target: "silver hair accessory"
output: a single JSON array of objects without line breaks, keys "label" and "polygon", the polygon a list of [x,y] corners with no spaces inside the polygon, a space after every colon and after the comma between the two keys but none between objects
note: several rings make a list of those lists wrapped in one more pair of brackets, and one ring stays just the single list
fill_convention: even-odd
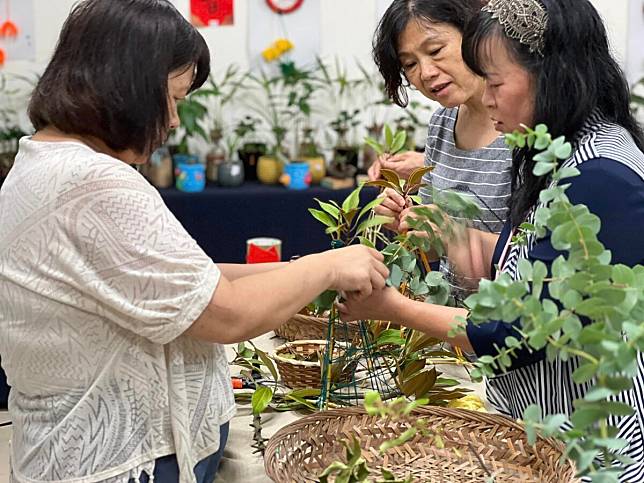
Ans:
[{"label": "silver hair accessory", "polygon": [[506,34],[510,37],[529,47],[531,53],[537,52],[542,58],[545,43],[544,36],[548,20],[548,15],[543,5],[537,0],[492,0],[481,10],[491,13],[493,18],[497,19],[503,27]]}]

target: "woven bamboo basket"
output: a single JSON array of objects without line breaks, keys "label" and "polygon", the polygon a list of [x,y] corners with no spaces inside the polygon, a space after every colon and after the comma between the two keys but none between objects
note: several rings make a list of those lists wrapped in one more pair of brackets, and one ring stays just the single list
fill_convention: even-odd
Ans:
[{"label": "woven bamboo basket", "polygon": [[[303,340],[323,340],[327,338],[328,324],[328,317],[319,317],[301,314],[296,314],[274,331],[276,335],[288,341]],[[359,323],[355,321],[346,323],[347,330],[341,329],[336,331],[336,340],[349,342],[354,340],[360,336]]]},{"label": "woven bamboo basket", "polygon": [[393,448],[381,455],[378,450],[381,443],[399,437],[410,425],[410,419],[394,420],[369,415],[361,408],[347,408],[327,411],[307,416],[284,427],[270,439],[265,454],[265,468],[268,476],[277,483],[298,483],[318,481],[318,475],[333,461],[346,461],[345,449],[341,442],[355,435],[359,440],[369,467],[375,471],[384,466],[400,479],[412,476],[414,482],[448,483],[485,482],[494,473],[496,483],[559,483],[578,482],[572,462],[559,463],[564,447],[558,441],[540,438],[535,446],[528,445],[523,426],[502,416],[457,409],[433,407],[420,409],[412,414],[413,419],[420,417],[428,419],[430,427],[439,434],[444,443],[444,449],[437,448],[431,438],[418,434],[401,446]]},{"label": "woven bamboo basket", "polygon": [[[301,340],[286,343],[276,348],[272,357],[275,361],[283,383],[292,389],[309,388],[320,389],[321,375],[321,363],[317,361],[313,362],[291,359],[283,357],[284,354],[290,353],[303,358],[318,353],[322,358],[326,345],[326,340]],[[349,381],[358,361],[354,360],[345,365],[332,364],[332,382],[345,382]],[[335,358],[339,357],[344,349],[340,342],[336,343]]]}]

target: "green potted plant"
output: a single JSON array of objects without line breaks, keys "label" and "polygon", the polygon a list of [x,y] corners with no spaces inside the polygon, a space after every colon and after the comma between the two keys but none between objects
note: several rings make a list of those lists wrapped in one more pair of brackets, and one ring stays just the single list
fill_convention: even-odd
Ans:
[{"label": "green potted plant", "polygon": [[237,149],[240,139],[239,135],[234,131],[226,140],[228,157],[218,166],[218,181],[221,186],[228,187],[237,187],[244,183],[244,166],[237,156]]},{"label": "green potted plant", "polygon": [[266,154],[259,157],[257,167],[257,177],[263,184],[274,184],[279,181],[284,165],[289,162],[289,158],[285,143],[288,130],[288,124],[290,112],[287,106],[288,101],[284,92],[280,87],[280,77],[270,77],[263,71],[258,75],[249,72],[245,77],[252,82],[247,92],[247,107],[265,121],[269,127],[269,135],[272,139]]},{"label": "green potted plant", "polygon": [[331,121],[330,125],[336,134],[336,143],[333,149],[333,157],[328,170],[331,175],[340,178],[352,177],[357,173],[357,169],[359,154],[359,147],[349,143],[347,135],[360,123],[357,117],[359,113],[359,108],[351,111],[342,110],[335,119]]},{"label": "green potted plant", "polygon": [[314,128],[310,126],[303,127],[303,139],[299,146],[299,150],[298,159],[299,159],[308,163],[311,176],[311,184],[319,184],[326,173],[326,161],[314,138]]},{"label": "green potted plant", "polygon": [[257,164],[260,157],[266,154],[267,150],[266,143],[260,140],[257,133],[257,126],[261,123],[261,119],[248,115],[239,121],[235,128],[235,132],[239,137],[242,143],[238,150],[238,155],[244,165],[245,179],[248,181],[257,181]]}]

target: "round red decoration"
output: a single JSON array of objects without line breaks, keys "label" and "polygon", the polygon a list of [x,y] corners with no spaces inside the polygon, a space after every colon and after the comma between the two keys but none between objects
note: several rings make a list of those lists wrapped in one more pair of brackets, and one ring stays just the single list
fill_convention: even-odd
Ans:
[{"label": "round red decoration", "polygon": [[291,13],[300,8],[304,0],[266,0],[267,5],[270,7],[273,12],[280,14],[286,14]]}]

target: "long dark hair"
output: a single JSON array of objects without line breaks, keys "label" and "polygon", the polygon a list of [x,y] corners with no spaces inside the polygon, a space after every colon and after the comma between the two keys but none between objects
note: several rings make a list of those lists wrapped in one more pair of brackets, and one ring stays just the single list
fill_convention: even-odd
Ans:
[{"label": "long dark hair", "polygon": [[[607,120],[622,126],[631,134],[640,150],[644,148],[644,135],[629,107],[629,87],[621,69],[611,55],[605,27],[598,13],[588,0],[540,0],[548,12],[548,24],[544,36],[545,45],[542,57],[529,51],[528,47],[506,36],[502,26],[488,13],[483,11],[465,28],[462,46],[463,59],[470,69],[479,75],[485,76],[485,59],[489,57],[489,40],[495,37],[502,39],[512,58],[533,75],[535,90],[535,101],[534,124],[545,123],[553,137],[564,136],[570,141],[574,141],[583,125],[595,110]],[[540,191],[546,187],[548,177],[537,177],[532,173],[534,152],[524,149],[513,152],[511,211],[511,222],[516,226],[522,222],[530,209],[537,203]]]},{"label": "long dark hair", "polygon": [[415,20],[423,22],[444,23],[451,25],[462,32],[469,20],[476,16],[481,7],[481,0],[394,0],[380,21],[374,34],[372,55],[379,70],[384,79],[386,92],[392,101],[403,108],[408,104],[408,97],[406,89],[409,84],[403,73],[398,54],[398,45],[399,37],[410,21]]},{"label": "long dark hair", "polygon": [[169,128],[168,97],[167,85],[169,73],[185,68],[195,68],[195,75],[190,91],[200,87],[208,77],[210,70],[210,54],[204,39],[168,0],[85,0],[74,8],[65,22],[52,58],[34,91],[29,106],[29,114],[32,124],[38,130],[50,125],[68,134],[93,136],[101,140],[111,149],[118,151],[130,149],[143,154],[150,153],[165,141]]}]

